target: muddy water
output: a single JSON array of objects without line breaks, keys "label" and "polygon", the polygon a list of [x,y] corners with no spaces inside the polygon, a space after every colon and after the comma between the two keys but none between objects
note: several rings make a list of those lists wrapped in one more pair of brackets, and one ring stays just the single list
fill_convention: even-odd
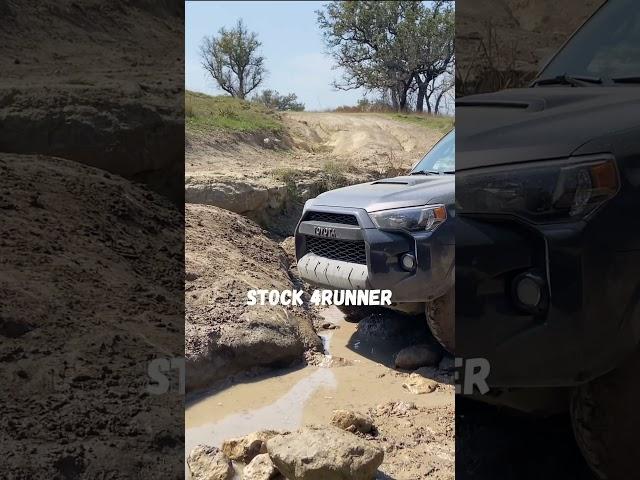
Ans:
[{"label": "muddy water", "polygon": [[322,334],[328,355],[319,366],[309,366],[294,370],[287,370],[234,385],[211,395],[188,401],[185,416],[186,429],[185,448],[186,454],[198,444],[220,446],[223,440],[247,434],[260,429],[291,430],[306,424],[327,424],[334,409],[343,408],[364,411],[383,403],[401,401],[412,402],[419,406],[440,406],[452,403],[451,393],[438,391],[429,395],[413,395],[402,387],[407,376],[391,369],[394,354],[400,349],[415,342],[415,337],[406,335],[389,338],[364,335],[357,331],[356,324],[346,322],[338,308],[331,307],[323,311],[323,317],[339,326],[339,328]]}]

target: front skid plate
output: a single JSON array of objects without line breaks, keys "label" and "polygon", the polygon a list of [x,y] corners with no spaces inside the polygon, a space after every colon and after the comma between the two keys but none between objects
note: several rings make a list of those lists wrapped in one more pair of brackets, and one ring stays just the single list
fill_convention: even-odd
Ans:
[{"label": "front skid plate", "polygon": [[368,270],[366,265],[351,263],[337,260],[333,260],[318,256],[312,253],[308,253],[301,258],[298,262],[298,270],[301,277],[311,284],[329,287],[339,289],[367,289]]}]

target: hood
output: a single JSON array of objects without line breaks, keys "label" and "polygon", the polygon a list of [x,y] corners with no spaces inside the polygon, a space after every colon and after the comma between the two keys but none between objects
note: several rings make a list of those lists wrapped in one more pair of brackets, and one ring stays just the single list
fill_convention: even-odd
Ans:
[{"label": "hood", "polygon": [[[543,87],[507,90],[495,93],[470,96],[459,99],[456,103],[457,127],[456,150],[456,170],[520,162],[566,157],[590,141],[639,125],[640,119],[636,112],[640,106],[640,87],[583,87],[577,88],[548,86]],[[597,152],[579,152],[584,153],[603,153]]]},{"label": "hood", "polygon": [[390,178],[341,188],[323,193],[312,201],[312,206],[329,206],[361,208],[371,212],[381,210],[438,203],[449,205],[454,202],[455,180],[454,175],[415,175]]}]

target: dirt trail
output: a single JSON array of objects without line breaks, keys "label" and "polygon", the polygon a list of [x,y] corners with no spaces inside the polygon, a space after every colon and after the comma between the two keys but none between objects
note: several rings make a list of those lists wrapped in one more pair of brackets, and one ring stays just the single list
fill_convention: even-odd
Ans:
[{"label": "dirt trail", "polygon": [[411,123],[395,120],[384,115],[371,113],[337,113],[291,112],[284,117],[295,146],[301,149],[314,151],[319,146],[327,152],[338,157],[357,158],[365,159],[386,154],[392,151],[397,155],[404,158],[424,151],[440,137],[439,133]]},{"label": "dirt trail", "polygon": [[437,390],[430,394],[416,396],[403,387],[410,374],[391,369],[394,353],[425,333],[420,324],[407,319],[407,327],[413,334],[392,335],[385,339],[376,339],[355,324],[346,322],[337,308],[331,307],[322,311],[322,316],[340,328],[322,333],[329,354],[317,364],[298,369],[281,371],[275,375],[255,378],[220,391],[187,400],[185,450],[189,452],[197,444],[221,445],[223,440],[263,429],[292,430],[304,425],[328,423],[335,408],[366,412],[371,415],[379,433],[369,440],[385,449],[385,460],[380,470],[379,479],[413,480],[425,478],[434,479],[448,479],[454,476],[453,400],[454,390],[449,376],[434,369],[434,378],[440,380]]}]

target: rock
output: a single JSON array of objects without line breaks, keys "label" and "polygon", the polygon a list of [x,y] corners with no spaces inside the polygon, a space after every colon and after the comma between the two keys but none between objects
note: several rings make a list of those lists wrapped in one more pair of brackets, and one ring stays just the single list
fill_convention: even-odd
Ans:
[{"label": "rock", "polygon": [[347,410],[334,410],[330,422],[333,425],[344,430],[352,432],[357,431],[363,433],[368,433],[372,431],[373,427],[373,420],[368,416],[360,413]]},{"label": "rock", "polygon": [[[403,326],[396,316],[395,312],[385,312],[382,314],[375,311],[373,307],[357,307],[359,308],[350,307],[354,310],[345,316],[350,321],[359,321],[357,328],[358,335],[362,337],[378,340],[385,340],[393,338],[399,338],[403,331]],[[341,306],[341,311],[345,308]],[[360,316],[356,316],[359,312]]]},{"label": "rock", "polygon": [[279,472],[271,460],[267,453],[263,453],[254,457],[248,465],[244,468],[242,478],[244,480],[271,480],[279,476]]},{"label": "rock", "polygon": [[216,447],[202,445],[198,445],[190,452],[187,462],[192,480],[230,480],[234,477],[234,472],[232,464],[228,457]]},{"label": "rock", "polygon": [[321,329],[326,330],[332,330],[337,329],[340,327],[337,325],[329,321],[325,321],[320,325]]},{"label": "rock", "polygon": [[343,357],[329,355],[325,355],[321,362],[320,362],[319,366],[325,368],[344,367],[353,365],[353,361],[352,361]]},{"label": "rock", "polygon": [[395,362],[396,368],[411,370],[426,366],[433,366],[438,364],[442,357],[442,350],[437,346],[429,344],[421,344],[404,348],[396,355]]},{"label": "rock", "polygon": [[384,454],[383,450],[352,434],[332,426],[327,427],[307,427],[291,434],[275,436],[267,441],[267,450],[271,459],[279,471],[288,479],[303,480],[372,480],[383,460]]},{"label": "rock", "polygon": [[389,402],[385,404],[381,404],[376,407],[375,414],[378,416],[391,416],[391,415],[400,417],[405,416],[409,414],[409,412],[417,410],[415,403],[409,402],[400,401],[398,402]]},{"label": "rock", "polygon": [[280,242],[280,246],[290,258],[295,259],[295,237],[293,236],[289,236],[282,241]]},{"label": "rock", "polygon": [[427,378],[423,376],[418,373],[412,373],[407,380],[402,386],[406,389],[413,394],[426,394],[431,393],[437,389],[438,383],[431,379]]},{"label": "rock", "polygon": [[251,462],[257,455],[266,453],[266,441],[270,438],[281,433],[281,432],[266,430],[252,433],[246,436],[234,439],[230,439],[223,442],[222,447],[222,452],[232,460],[239,461],[247,464]]}]

